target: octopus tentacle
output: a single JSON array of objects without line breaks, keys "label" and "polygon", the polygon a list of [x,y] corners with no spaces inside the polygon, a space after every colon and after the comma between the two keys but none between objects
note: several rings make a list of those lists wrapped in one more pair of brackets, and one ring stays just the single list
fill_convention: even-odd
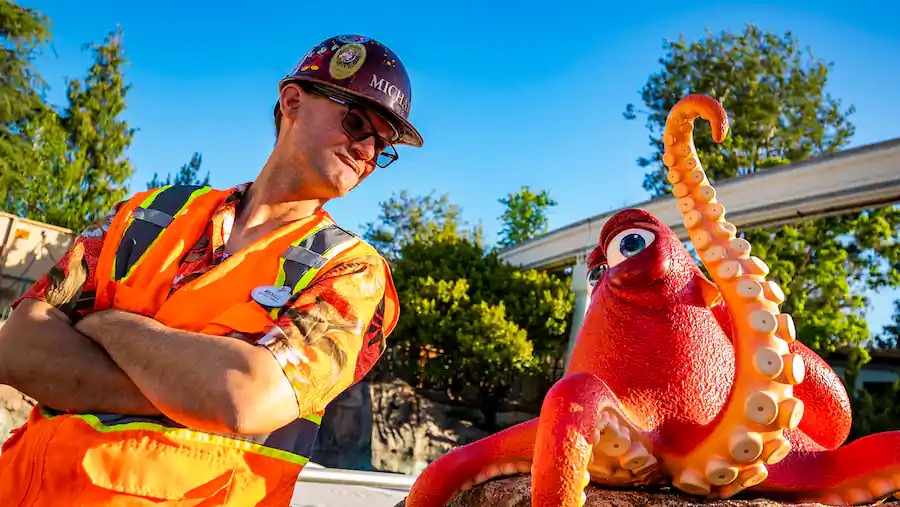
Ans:
[{"label": "octopus tentacle", "polygon": [[900,491],[900,431],[886,432],[866,436],[837,449],[827,450],[820,447],[800,431],[791,431],[788,436],[795,444],[795,450],[781,462],[772,468],[769,478],[755,489],[770,498],[809,502],[818,502],[830,505],[844,505],[867,504],[880,500]]},{"label": "octopus tentacle", "polygon": [[656,461],[648,449],[652,445],[623,417],[621,405],[615,395],[599,377],[589,373],[573,373],[558,381],[548,392],[542,405],[532,470],[532,504],[541,506],[580,507],[585,501],[584,489],[594,476],[609,481],[626,483],[639,482],[656,468]]},{"label": "octopus tentacle", "polygon": [[531,471],[534,446],[538,425],[538,419],[532,419],[472,443],[457,448],[443,455],[428,466],[419,476],[413,485],[405,503],[406,507],[441,507],[460,492],[499,476],[527,473]]},{"label": "octopus tentacle", "polygon": [[792,395],[792,386],[804,380],[804,364],[800,356],[790,353],[788,344],[795,339],[791,316],[778,312],[784,295],[774,283],[765,279],[768,269],[761,260],[750,255],[751,246],[746,240],[736,237],[736,227],[725,220],[725,208],[719,203],[697,156],[692,135],[694,121],[699,115],[711,123],[715,142],[723,142],[728,128],[727,116],[721,105],[709,96],[691,95],[679,101],[669,114],[663,139],[665,147],[663,162],[670,169],[668,175],[692,243],[727,304],[733,325],[735,354],[735,376],[729,402],[711,434],[688,454],[667,459],[664,466],[674,479],[673,484],[686,493],[727,498],[744,489],[761,483],[768,475],[767,465],[776,463],[788,454],[790,447],[782,430],[797,428],[803,413],[803,403]]}]

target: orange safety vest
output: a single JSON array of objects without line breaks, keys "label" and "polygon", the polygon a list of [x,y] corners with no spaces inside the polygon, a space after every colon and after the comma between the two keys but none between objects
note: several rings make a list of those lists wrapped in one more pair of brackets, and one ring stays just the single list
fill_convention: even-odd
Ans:
[{"label": "orange safety vest", "polygon": [[[248,436],[220,435],[191,430],[165,417],[149,417],[114,414],[65,414],[38,404],[26,424],[9,439],[0,458],[0,503],[3,507],[77,505],[166,505],[289,506],[297,476],[309,459],[323,413],[309,414],[269,434]],[[329,266],[365,255],[381,256],[361,239],[337,227],[325,212],[282,227],[229,258],[170,295],[172,280],[181,261],[203,232],[212,214],[232,192],[194,186],[168,186],[137,194],[121,207],[108,230],[95,275],[97,288],[94,310],[118,308],[150,316],[171,327],[221,336],[235,331],[247,334],[265,333],[286,307],[261,305],[251,296],[255,288],[265,286],[294,294],[309,286]],[[386,272],[382,339],[362,344],[369,354],[360,354],[356,378],[368,370],[384,349],[384,339],[395,326],[399,312],[397,297],[386,262],[382,259]]]}]

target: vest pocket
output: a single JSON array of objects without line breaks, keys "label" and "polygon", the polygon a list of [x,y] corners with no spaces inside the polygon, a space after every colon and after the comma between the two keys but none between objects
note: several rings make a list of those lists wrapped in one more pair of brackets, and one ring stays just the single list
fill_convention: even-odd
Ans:
[{"label": "vest pocket", "polygon": [[231,456],[228,452],[215,454],[176,444],[167,444],[160,438],[135,436],[124,438],[119,442],[91,446],[86,451],[81,465],[90,485],[84,490],[82,500],[90,504],[89,500],[121,494],[160,500],[185,502],[177,505],[191,505],[193,501],[219,500],[223,504],[230,491],[236,473],[234,460],[240,460],[240,456]]}]

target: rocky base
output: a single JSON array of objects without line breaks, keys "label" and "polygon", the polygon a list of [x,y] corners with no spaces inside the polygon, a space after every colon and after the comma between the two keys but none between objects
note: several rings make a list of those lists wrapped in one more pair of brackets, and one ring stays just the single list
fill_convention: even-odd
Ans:
[{"label": "rocky base", "polygon": [[418,475],[427,464],[456,447],[473,442],[489,434],[468,421],[460,420],[451,407],[435,403],[417,394],[411,386],[400,380],[371,384],[371,413],[372,423],[371,456],[373,469],[381,471]]},{"label": "rocky base", "polygon": [[[650,492],[602,489],[589,484],[586,490],[587,501],[583,507],[635,507],[658,506],[711,505],[718,507],[769,507],[778,506],[811,507],[824,506],[818,503],[806,503],[800,504],[776,502],[771,500],[759,499],[701,500],[685,496],[675,491]],[[446,507],[531,507],[531,478],[528,474],[489,481],[461,494],[446,504]],[[405,507],[405,501],[400,503],[395,507]]]}]

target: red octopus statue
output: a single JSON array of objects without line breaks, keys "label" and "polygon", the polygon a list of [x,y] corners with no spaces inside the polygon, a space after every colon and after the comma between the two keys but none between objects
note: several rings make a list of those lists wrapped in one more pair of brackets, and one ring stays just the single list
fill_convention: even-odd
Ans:
[{"label": "red octopus statue", "polygon": [[711,123],[715,142],[723,142],[728,128],[727,115],[717,100],[694,94],[680,101],[671,111],[666,123],[664,162],[691,241],[712,279],[707,279],[672,230],[645,211],[630,209],[614,214],[602,229],[598,245],[588,259],[591,301],[564,377],[547,392],[539,417],[449,452],[429,465],[417,479],[406,501],[406,507],[440,507],[459,492],[498,476],[532,473],[532,506],[579,507],[585,502],[584,487],[589,483],[617,487],[636,485],[671,485],[688,494],[709,498],[729,498],[739,493],[788,501],[815,501],[834,506],[870,503],[900,491],[900,431],[870,435],[844,446],[851,423],[848,395],[835,372],[816,354],[796,340],[792,318],[778,311],[785,295],[775,283],[766,280],[768,266],[750,253],[751,245],[737,234],[699,163],[692,137],[694,121],[699,115]]}]

